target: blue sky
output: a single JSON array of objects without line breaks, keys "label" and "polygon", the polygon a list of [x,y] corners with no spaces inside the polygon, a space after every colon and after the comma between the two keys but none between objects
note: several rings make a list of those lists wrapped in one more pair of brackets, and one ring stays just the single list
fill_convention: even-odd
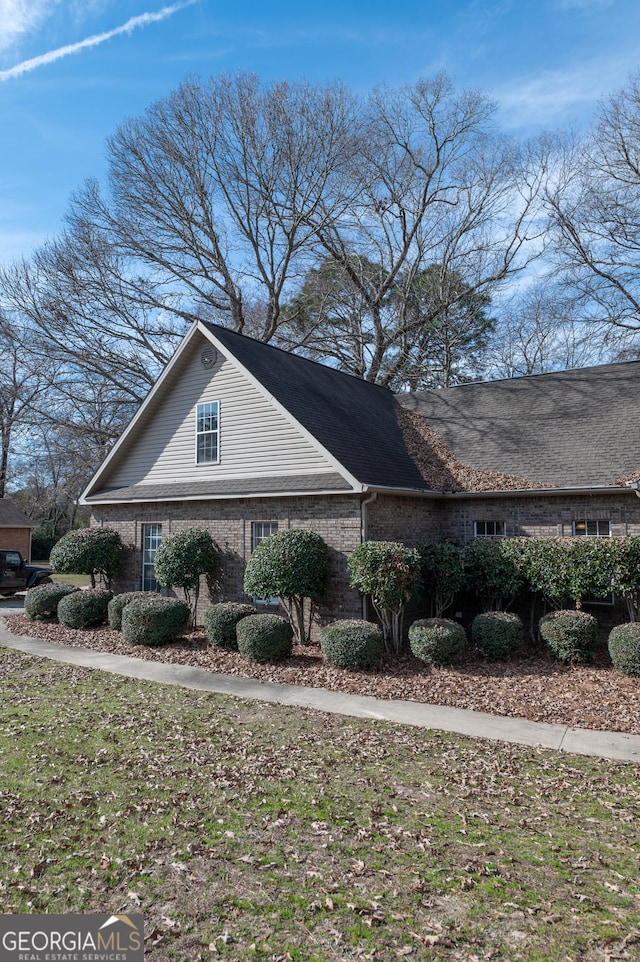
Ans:
[{"label": "blue sky", "polygon": [[103,177],[105,139],[125,117],[143,112],[146,106],[170,92],[185,76],[250,70],[267,79],[341,80],[361,92],[377,84],[398,86],[445,70],[459,86],[480,87],[501,104],[501,123],[517,136],[560,126],[586,127],[601,97],[624,84],[640,67],[640,2],[636,0],[399,0],[327,0],[313,4],[280,0],[236,0],[234,4],[199,0],[0,0],[0,262],[28,256],[35,246],[61,229],[69,195],[89,176]]}]

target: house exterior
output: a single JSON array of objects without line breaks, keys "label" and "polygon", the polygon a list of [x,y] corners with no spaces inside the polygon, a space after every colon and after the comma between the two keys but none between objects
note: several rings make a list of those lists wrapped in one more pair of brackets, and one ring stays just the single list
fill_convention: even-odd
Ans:
[{"label": "house exterior", "polygon": [[15,550],[20,552],[25,561],[29,562],[31,558],[31,537],[32,531],[35,527],[17,506],[8,497],[2,497],[0,501],[0,550]]},{"label": "house exterior", "polygon": [[258,542],[278,529],[305,528],[318,532],[330,546],[332,583],[320,613],[324,620],[363,616],[363,602],[348,584],[346,558],[363,539],[398,540],[413,546],[444,538],[466,541],[476,536],[617,536],[640,533],[639,461],[640,420],[635,413],[635,387],[640,376],[640,361],[511,380],[463,385],[439,391],[401,395],[206,322],[196,323],[82,497],[92,512],[92,524],[116,527],[129,547],[120,589],[154,589],[153,556],[162,538],[188,527],[207,527],[222,551],[223,567],[220,596],[226,600],[248,600],[242,589],[245,563]]}]

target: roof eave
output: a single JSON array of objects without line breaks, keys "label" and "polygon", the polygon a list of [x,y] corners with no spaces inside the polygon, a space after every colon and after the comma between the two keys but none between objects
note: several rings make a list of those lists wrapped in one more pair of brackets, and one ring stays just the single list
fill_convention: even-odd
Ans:
[{"label": "roof eave", "polygon": [[495,490],[479,491],[451,491],[442,493],[443,497],[449,499],[474,499],[508,497],[562,496],[571,495],[592,495],[634,493],[638,490],[634,485],[598,485],[594,486],[578,486]]}]

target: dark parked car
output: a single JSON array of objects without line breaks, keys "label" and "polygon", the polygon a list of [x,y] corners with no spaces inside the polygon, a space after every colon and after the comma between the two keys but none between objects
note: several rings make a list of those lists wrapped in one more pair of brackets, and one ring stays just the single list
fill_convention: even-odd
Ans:
[{"label": "dark parked car", "polygon": [[51,582],[50,573],[48,569],[27,564],[19,551],[2,549],[0,553],[0,595],[9,596],[26,589],[34,586]]}]

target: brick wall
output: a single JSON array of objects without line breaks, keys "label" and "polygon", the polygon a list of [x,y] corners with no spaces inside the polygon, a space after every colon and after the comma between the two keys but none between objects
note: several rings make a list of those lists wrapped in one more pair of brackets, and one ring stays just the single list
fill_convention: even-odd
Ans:
[{"label": "brick wall", "polygon": [[261,521],[277,522],[279,530],[299,528],[312,530],[320,534],[329,546],[331,570],[331,587],[318,613],[322,621],[362,616],[362,603],[358,594],[349,587],[346,561],[350,553],[361,540],[360,498],[346,496],[321,496],[303,498],[168,502],[153,504],[111,505],[95,506],[91,524],[103,524],[118,530],[127,547],[125,568],[116,587],[117,591],[140,589],[142,574],[142,525],[151,523],[161,524],[163,537],[192,526],[209,530],[221,550],[223,567],[219,591],[211,598],[203,585],[198,615],[200,621],[207,605],[218,600],[249,601],[243,590],[244,569],[251,552],[252,522]]},{"label": "brick wall", "polygon": [[16,550],[20,552],[25,561],[30,561],[30,554],[31,532],[29,528],[18,528],[0,527],[0,549],[7,550]]}]

